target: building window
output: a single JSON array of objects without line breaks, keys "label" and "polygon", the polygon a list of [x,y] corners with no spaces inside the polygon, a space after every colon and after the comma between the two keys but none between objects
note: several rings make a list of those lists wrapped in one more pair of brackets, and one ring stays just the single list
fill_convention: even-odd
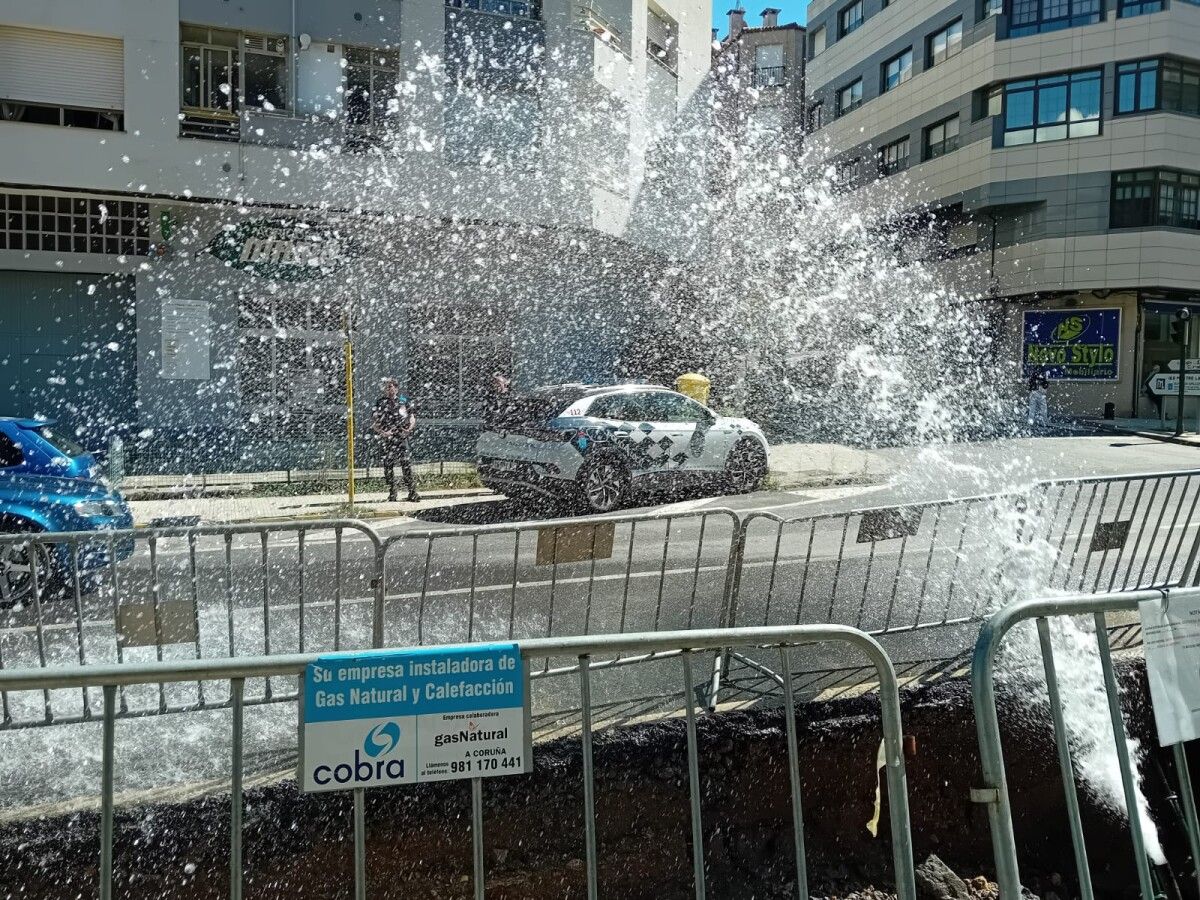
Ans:
[{"label": "building window", "polygon": [[1015,37],[1097,23],[1101,18],[1101,0],[1011,0],[1011,11],[1009,35]]},{"label": "building window", "polygon": [[772,87],[783,86],[785,71],[782,45],[763,45],[755,48],[755,71],[754,84],[758,87]]},{"label": "building window", "polygon": [[238,133],[237,118],[243,108],[269,113],[287,111],[291,102],[288,94],[290,55],[288,37],[257,35],[183,24],[181,31],[181,103],[184,114],[183,133],[191,136],[236,137]]},{"label": "building window", "polygon": [[927,38],[927,68],[934,66],[958,54],[962,48],[963,25],[960,18],[943,29]]},{"label": "building window", "polygon": [[78,197],[60,197],[0,193],[0,250],[47,251],[58,253],[148,256],[150,252],[149,207],[146,203]]},{"label": "building window", "polygon": [[414,350],[409,376],[413,391],[421,401],[423,419],[477,419],[482,417],[484,406],[491,390],[491,379],[495,372],[513,373],[514,357],[510,341],[504,337],[485,335],[464,337],[456,335],[426,334],[414,337]]},{"label": "building window", "polygon": [[396,88],[399,81],[399,51],[346,47],[344,53],[344,105],[347,122],[351,130],[364,139],[382,130],[389,115],[394,115],[397,109]]},{"label": "building window", "polygon": [[959,124],[959,118],[957,114],[927,127],[924,133],[924,158],[928,160],[933,159],[954,151],[958,148]]},{"label": "building window", "polygon": [[673,73],[677,72],[678,64],[678,24],[674,18],[651,6],[648,10],[647,25],[647,54]]},{"label": "building window", "polygon": [[810,130],[814,132],[822,128],[824,123],[823,118],[823,102],[818,102],[813,104],[810,110]]},{"label": "building window", "polygon": [[1162,11],[1164,7],[1163,0],[1118,0],[1118,18],[1124,18]]},{"label": "building window", "polygon": [[1200,116],[1200,65],[1171,59],[1152,59],[1120,64],[1117,69],[1116,112],[1120,114],[1152,111],[1158,109]]},{"label": "building window", "polygon": [[0,120],[7,121],[113,131],[124,131],[124,114],[119,111],[107,111],[85,108],[53,105],[49,104],[0,101]]},{"label": "building window", "polygon": [[839,37],[844,37],[862,26],[864,19],[864,9],[863,0],[855,0],[857,1],[844,8],[839,13]]},{"label": "building window", "polygon": [[1100,134],[1101,70],[1097,69],[1034,79],[1009,82],[1004,85],[1004,147],[1096,135]]},{"label": "building window", "polygon": [[973,120],[978,121],[984,118],[1001,115],[1003,111],[1004,84],[997,84],[976,90],[974,95],[973,110]]},{"label": "building window", "polygon": [[911,46],[882,65],[881,86],[881,93],[886,93],[912,77],[913,57]]},{"label": "building window", "polygon": [[811,51],[811,57],[815,57],[826,50],[826,31],[825,26],[820,26],[813,30],[810,37]]},{"label": "building window", "polygon": [[448,8],[469,10],[503,16],[534,19],[540,16],[540,0],[445,0],[445,6]]},{"label": "building window", "polygon": [[860,158],[853,158],[838,162],[835,167],[835,183],[841,187],[849,187],[856,183],[861,164]]},{"label": "building window", "polygon": [[860,78],[838,91],[836,113],[838,117],[842,116],[861,106],[863,101],[863,80]]},{"label": "building window", "polygon": [[908,165],[910,141],[907,136],[882,147],[879,152],[879,168],[880,174],[886,177],[896,174],[907,169]]},{"label": "building window", "polygon": [[1148,169],[1113,173],[1110,216],[1111,228],[1161,226],[1200,229],[1200,175],[1164,169]]},{"label": "building window", "polygon": [[999,15],[1004,11],[1004,0],[982,0],[979,15],[979,21],[983,21],[991,17]]}]

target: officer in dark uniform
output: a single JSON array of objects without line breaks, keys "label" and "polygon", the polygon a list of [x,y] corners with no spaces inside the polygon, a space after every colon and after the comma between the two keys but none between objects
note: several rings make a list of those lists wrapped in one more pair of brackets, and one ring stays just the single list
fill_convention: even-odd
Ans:
[{"label": "officer in dark uniform", "polygon": [[372,420],[372,431],[378,436],[380,456],[384,467],[384,477],[389,489],[388,502],[394,502],[398,499],[395,479],[395,465],[399,462],[404,482],[408,489],[408,501],[414,502],[420,499],[416,491],[408,442],[417,422],[407,397],[400,397],[398,385],[395,379],[387,379],[384,383],[384,394],[375,403]]}]

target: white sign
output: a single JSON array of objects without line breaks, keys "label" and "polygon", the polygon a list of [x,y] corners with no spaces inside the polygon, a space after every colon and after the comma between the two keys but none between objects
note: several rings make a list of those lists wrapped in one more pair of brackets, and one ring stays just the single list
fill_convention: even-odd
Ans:
[{"label": "white sign", "polygon": [[516,643],[323,656],[306,668],[300,718],[300,754],[297,777],[303,791],[313,792],[518,774],[532,770],[532,752],[526,673]]},{"label": "white sign", "polygon": [[[1177,396],[1179,388],[1179,375],[1170,373],[1160,373],[1153,376],[1149,385],[1151,392],[1160,396]],[[1200,396],[1200,372],[1189,372],[1185,375],[1185,396]]]},{"label": "white sign", "polygon": [[1151,600],[1140,603],[1144,648],[1152,701],[1160,743],[1163,747],[1200,737],[1200,598],[1187,599],[1169,596],[1167,600]]},{"label": "white sign", "polygon": [[166,379],[208,380],[210,376],[210,363],[212,336],[212,327],[209,302],[175,299],[163,299],[162,305],[160,377]]},{"label": "white sign", "polygon": [[[1200,371],[1200,359],[1192,358],[1186,358],[1185,363],[1187,372],[1193,372]],[[1177,357],[1169,360],[1167,366],[1169,371],[1174,372],[1179,372],[1179,361]]]}]

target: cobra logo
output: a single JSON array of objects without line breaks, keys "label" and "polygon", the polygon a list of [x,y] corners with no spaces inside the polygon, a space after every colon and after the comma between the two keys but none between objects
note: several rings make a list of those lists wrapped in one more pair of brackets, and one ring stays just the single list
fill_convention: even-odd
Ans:
[{"label": "cobra logo", "polygon": [[369,757],[374,758],[391,752],[396,746],[400,739],[400,728],[397,723],[389,721],[378,725],[371,729],[366,736],[363,749]]},{"label": "cobra logo", "polygon": [[313,769],[312,776],[314,782],[320,786],[394,782],[404,778],[406,762],[403,758],[385,758],[398,747],[401,736],[400,725],[393,721],[386,721],[371,728],[364,737],[362,749],[354,749],[353,759],[335,764],[322,764]]}]

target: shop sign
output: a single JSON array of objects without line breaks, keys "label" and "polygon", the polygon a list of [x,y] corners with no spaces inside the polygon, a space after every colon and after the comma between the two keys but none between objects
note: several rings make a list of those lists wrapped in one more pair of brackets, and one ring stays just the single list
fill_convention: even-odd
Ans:
[{"label": "shop sign", "polygon": [[249,271],[257,276],[294,281],[310,280],[328,275],[342,268],[353,254],[352,244],[340,231],[327,225],[287,220],[261,220],[242,224],[222,231],[210,243],[208,251],[231,267]]},{"label": "shop sign", "polygon": [[1063,309],[1059,310],[1029,310],[1024,313],[1023,344],[1023,370],[1026,377],[1039,373],[1052,380],[1073,381],[1117,380],[1121,311],[1117,309]]}]

